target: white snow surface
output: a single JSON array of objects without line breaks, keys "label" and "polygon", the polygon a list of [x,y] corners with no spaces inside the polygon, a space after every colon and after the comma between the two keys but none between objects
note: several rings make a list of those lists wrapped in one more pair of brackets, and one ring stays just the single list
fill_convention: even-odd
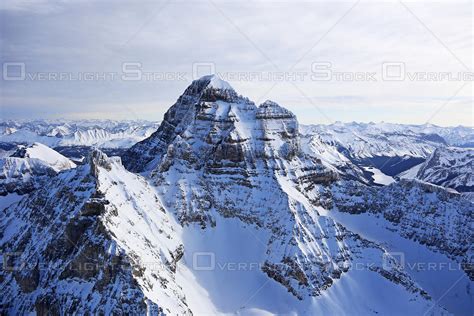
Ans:
[{"label": "white snow surface", "polygon": [[[204,230],[192,225],[183,229],[183,241],[186,246],[185,257],[177,272],[184,275],[176,280],[186,282],[183,288],[190,308],[195,315],[357,315],[365,315],[371,311],[384,315],[423,314],[431,310],[440,316],[444,312],[437,307],[426,304],[402,287],[380,277],[366,268],[370,261],[361,260],[353,263],[350,271],[318,297],[299,300],[278,283],[268,277],[260,269],[266,258],[266,245],[270,236],[268,232],[243,224],[239,220],[217,217],[216,227]],[[364,255],[368,258],[376,255],[368,251]]]},{"label": "white snow surface", "polygon": [[71,160],[52,149],[40,143],[34,143],[30,146],[26,147],[25,152],[25,158],[34,159],[40,160],[49,166],[55,171],[58,172],[76,167],[76,166]]},{"label": "white snow surface", "polygon": [[94,146],[102,148],[127,148],[149,136],[156,130],[159,124],[155,122],[141,121],[124,121],[102,120],[35,120],[31,121],[11,120],[0,122],[0,141],[10,143],[23,143],[30,144],[34,142],[39,142],[48,145],[49,147],[66,146]]},{"label": "white snow surface", "polygon": [[16,193],[11,193],[4,196],[0,196],[0,210],[3,210],[10,206],[19,201],[23,198],[23,196]]},{"label": "white snow surface", "polygon": [[34,143],[29,146],[21,145],[17,146],[0,159],[0,190],[3,194],[23,191],[32,189],[38,177],[49,176],[53,176],[58,173],[76,167],[76,164],[66,157],[60,154],[54,150],[40,143]]},{"label": "white snow surface", "polygon": [[305,135],[317,135],[325,142],[329,144],[341,147],[348,151],[351,156],[357,158],[369,158],[379,156],[383,156],[390,157],[397,156],[401,157],[405,156],[425,158],[429,156],[436,148],[446,146],[446,143],[455,146],[471,146],[474,142],[474,135],[472,128],[460,126],[458,127],[440,127],[428,124],[422,125],[410,125],[386,123],[345,123],[337,122],[329,125],[308,125],[302,126],[301,132]]},{"label": "white snow surface", "polygon": [[469,311],[474,310],[474,293],[471,292],[472,287],[472,283],[460,267],[458,262],[452,260],[443,255],[421,246],[414,241],[409,240],[401,237],[397,234],[394,225],[380,217],[376,217],[370,214],[364,214],[354,215],[333,211],[329,215],[350,229],[368,239],[383,245],[391,254],[395,256],[398,263],[403,265],[405,271],[411,275],[433,298],[437,303],[445,307],[455,315],[469,315]]},{"label": "white snow surface", "polygon": [[201,80],[210,80],[208,85],[207,86],[207,87],[216,89],[225,90],[233,90],[232,86],[226,81],[220,79],[218,75],[214,74],[214,75],[205,76],[200,79]]},{"label": "white snow surface", "polygon": [[374,183],[385,185],[391,184],[391,183],[395,182],[395,179],[394,178],[383,173],[383,172],[376,168],[372,167],[364,167],[365,170],[370,172],[372,173],[372,177],[374,181]]},{"label": "white snow surface", "polygon": [[419,171],[423,164],[424,163],[421,163],[403,172],[398,175],[399,178],[410,179],[415,179]]},{"label": "white snow surface", "polygon": [[[135,260],[138,265],[144,267],[144,274],[137,279],[147,298],[170,313],[187,311],[181,301],[184,297],[179,286],[174,281],[174,276],[165,265],[173,260],[172,255],[182,244],[178,234],[179,226],[174,220],[163,208],[153,188],[140,176],[126,171],[118,157],[106,158],[110,164],[109,168],[99,167],[98,178],[98,189],[103,192],[108,201],[112,201],[118,213],[105,222],[105,225],[113,234],[116,245],[112,251],[117,251],[115,247],[124,251]],[[169,280],[166,289],[157,290],[159,278]],[[157,284],[150,288],[149,284]]]}]

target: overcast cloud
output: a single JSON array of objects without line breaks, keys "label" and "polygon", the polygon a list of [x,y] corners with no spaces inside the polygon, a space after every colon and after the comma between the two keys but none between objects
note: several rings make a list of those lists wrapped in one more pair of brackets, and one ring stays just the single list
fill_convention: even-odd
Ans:
[{"label": "overcast cloud", "polygon": [[[302,123],[328,123],[332,121],[381,121],[423,124],[428,121],[440,125],[473,125],[473,2],[365,1],[338,2],[334,1],[264,1],[252,2],[205,0],[182,1],[3,1],[0,8],[1,30],[1,60],[4,72],[1,81],[1,118],[98,118],[159,120],[196,75],[204,74],[210,66],[241,94],[258,103],[271,99],[292,110]],[[129,72],[141,68],[142,80],[122,80],[124,62]],[[397,65],[404,66],[404,80],[383,80],[383,68],[396,77]],[[322,69],[331,69],[332,80],[321,80]],[[82,73],[92,80],[78,80]],[[4,80],[23,76],[25,80]],[[387,62],[396,63],[392,66],[382,66]]]}]

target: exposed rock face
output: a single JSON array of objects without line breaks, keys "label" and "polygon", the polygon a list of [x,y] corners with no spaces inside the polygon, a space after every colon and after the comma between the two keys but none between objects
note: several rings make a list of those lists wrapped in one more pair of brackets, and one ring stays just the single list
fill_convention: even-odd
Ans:
[{"label": "exposed rock face", "polygon": [[[420,180],[456,190],[460,192],[474,192],[474,173],[472,172],[474,169],[474,149],[449,147],[437,148],[430,157],[422,164],[415,167],[417,169],[412,171],[414,178],[415,178]],[[411,177],[408,173],[407,178]]]},{"label": "exposed rock face", "polygon": [[175,228],[159,203],[158,199],[143,179],[125,171],[118,160],[109,158],[98,150],[90,154],[87,164],[47,180],[34,192],[17,204],[4,210],[0,216],[2,234],[0,243],[3,259],[8,264],[1,270],[1,310],[11,313],[64,314],[74,313],[115,314],[175,313],[188,313],[184,296],[174,280],[175,267],[183,252],[183,247],[175,233]]},{"label": "exposed rock face", "polygon": [[243,163],[247,166],[253,166],[256,159],[261,158],[283,157],[290,158],[300,153],[298,134],[298,126],[295,116],[287,110],[270,101],[266,102],[257,108],[254,103],[239,95],[227,85],[216,84],[217,79],[213,76],[207,76],[193,82],[173,106],[168,110],[158,131],[149,138],[132,147],[123,157],[125,166],[130,170],[139,172],[156,169],[161,163],[161,159],[168,159],[168,163],[162,164],[166,169],[171,159],[181,158],[192,163],[199,161],[202,168],[206,162],[212,161],[209,165],[232,164]]},{"label": "exposed rock face", "polygon": [[472,230],[465,227],[471,227],[474,223],[474,205],[459,194],[448,191],[444,188],[420,181],[402,179],[401,181],[382,188],[367,187],[356,183],[346,183],[335,185],[330,189],[326,187],[326,199],[330,200],[335,209],[344,212],[358,214],[367,212],[383,218],[395,225],[400,235],[440,252],[460,263],[470,280],[474,280],[474,263],[473,259],[474,249],[472,241]]},{"label": "exposed rock face", "polygon": [[297,120],[293,114],[272,101],[267,101],[258,107],[247,99],[237,95],[227,84],[214,85],[216,78],[204,77],[191,85],[166,114],[162,125],[155,134],[132,148],[123,158],[126,166],[135,171],[145,171],[159,189],[166,207],[173,211],[183,225],[199,224],[202,229],[210,229],[217,224],[216,217],[237,218],[243,223],[270,232],[271,236],[267,244],[266,259],[261,270],[300,300],[319,295],[345,274],[353,262],[375,264],[373,272],[382,275],[397,275],[401,284],[410,285],[412,292],[421,295],[421,291],[406,274],[397,270],[386,271],[381,264],[385,251],[352,233],[328,217],[320,215],[300,190],[311,190],[334,183],[340,178],[339,173],[325,166],[319,158],[302,149]]},{"label": "exposed rock face", "polygon": [[[150,167],[149,164],[155,159],[160,159],[165,153],[169,144],[178,136],[182,134],[193,120],[198,116],[199,110],[206,106],[204,102],[226,101],[239,100],[239,96],[232,90],[228,90],[216,89],[212,87],[211,82],[212,78],[208,77],[204,77],[199,80],[194,81],[179,98],[175,104],[166,112],[163,120],[157,131],[148,138],[136,144],[125,154],[123,158],[125,166],[131,171],[140,172],[149,169],[158,163],[154,161]],[[202,119],[207,119],[204,113],[199,117]]]},{"label": "exposed rock face", "polygon": [[[286,119],[295,120],[296,123],[296,118],[293,113],[286,109],[280,106],[276,103],[272,101],[268,100],[259,106],[256,116],[257,119]],[[296,125],[291,127],[295,129],[293,132],[296,133],[298,132],[298,126]]]}]

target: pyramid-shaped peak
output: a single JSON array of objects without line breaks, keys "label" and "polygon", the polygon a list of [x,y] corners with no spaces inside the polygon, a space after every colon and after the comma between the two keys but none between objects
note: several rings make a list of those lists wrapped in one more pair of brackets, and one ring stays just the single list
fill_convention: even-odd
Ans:
[{"label": "pyramid-shaped peak", "polygon": [[231,102],[247,102],[249,100],[237,94],[236,92],[229,83],[221,79],[216,75],[207,75],[193,81],[189,87],[185,90],[184,97],[187,98],[189,97],[193,98],[197,98],[202,101],[213,102],[220,100],[220,101]]},{"label": "pyramid-shaped peak", "polygon": [[206,87],[207,88],[211,88],[219,90],[233,90],[232,86],[226,81],[221,79],[218,75],[214,74],[210,75],[208,75],[204,76],[196,81],[205,83]]},{"label": "pyramid-shaped peak", "polygon": [[201,96],[204,92],[208,92],[222,94],[231,94],[236,95],[235,91],[229,83],[221,79],[217,75],[207,75],[195,80],[189,85],[185,91],[185,95],[197,96]]},{"label": "pyramid-shaped peak", "polygon": [[282,107],[275,102],[270,100],[266,100],[266,101],[259,106],[260,107],[265,108],[272,107],[278,108]]},{"label": "pyramid-shaped peak", "polygon": [[218,77],[220,76],[213,74],[215,75],[210,75],[204,76],[195,81],[199,82],[198,83],[202,84],[207,88],[212,88],[218,90],[234,90],[230,84],[226,81]]}]

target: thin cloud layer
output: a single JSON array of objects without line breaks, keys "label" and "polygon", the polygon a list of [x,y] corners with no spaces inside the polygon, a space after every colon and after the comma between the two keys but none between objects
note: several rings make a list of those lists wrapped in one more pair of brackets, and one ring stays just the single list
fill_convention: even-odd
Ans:
[{"label": "thin cloud layer", "polygon": [[[6,80],[3,73],[1,95],[1,115],[6,118],[53,117],[97,117],[161,119],[163,114],[195,76],[207,71],[214,71],[232,84],[237,91],[257,102],[273,99],[294,111],[303,123],[326,123],[330,120],[353,121],[387,121],[422,124],[428,121],[441,125],[472,125],[472,7],[470,2],[443,3],[423,2],[305,2],[262,2],[210,1],[113,2],[109,1],[15,2],[5,1],[1,7],[1,61],[9,65],[7,78],[24,75],[24,80]],[[123,71],[140,71],[140,80],[128,80]],[[393,70],[397,80],[383,78]],[[320,80],[327,73],[330,80]]]}]

